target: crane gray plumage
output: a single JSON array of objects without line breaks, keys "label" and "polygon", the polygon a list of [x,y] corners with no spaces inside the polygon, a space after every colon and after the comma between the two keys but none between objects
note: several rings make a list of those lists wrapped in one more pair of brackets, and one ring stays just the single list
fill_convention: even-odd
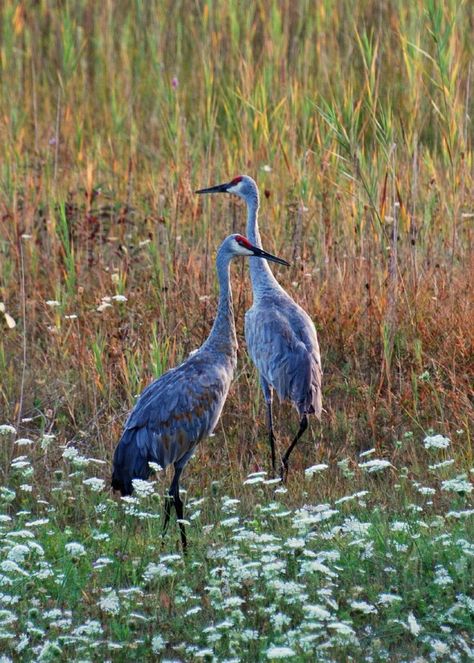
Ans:
[{"label": "crane gray plumage", "polygon": [[[231,259],[237,256],[252,256],[289,264],[257,247],[253,247],[243,236],[234,234],[226,238],[219,248],[216,263],[220,292],[217,313],[211,332],[204,344],[180,365],[170,370],[149,385],[140,396],[126,422],[123,434],[115,450],[113,465],[112,487],[129,496],[133,490],[133,479],[148,479],[151,471],[149,462],[157,463],[163,468],[173,464],[176,471],[168,494],[174,503],[179,521],[183,521],[183,505],[179,495],[179,482],[182,471],[194,452],[197,444],[212,433],[218,421],[227,396],[237,362],[237,343],[233,312],[229,270]],[[170,519],[171,499],[165,502],[164,533]],[[186,536],[183,522],[179,522],[183,548],[186,548]]]},{"label": "crane gray plumage", "polygon": [[[268,426],[273,468],[275,471],[275,448],[272,415],[272,394],[275,389],[280,401],[290,401],[298,411],[300,418],[299,431],[282,458],[281,474],[283,479],[288,468],[288,459],[295,445],[308,426],[308,415],[313,414],[319,418],[322,410],[322,396],[321,392],[322,372],[319,346],[315,327],[310,317],[283,289],[274,276],[268,264],[261,264],[250,258],[250,269],[254,302],[245,317],[245,337],[250,355],[259,372],[261,385],[267,407]],[[251,177],[241,176],[228,183],[200,190],[199,193],[229,192],[243,198],[247,205],[247,234],[253,245],[262,246],[258,225],[259,195],[257,185]]]}]

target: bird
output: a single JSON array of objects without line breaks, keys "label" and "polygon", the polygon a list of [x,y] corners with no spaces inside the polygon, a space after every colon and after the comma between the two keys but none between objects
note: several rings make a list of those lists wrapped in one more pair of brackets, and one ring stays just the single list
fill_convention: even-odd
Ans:
[{"label": "bird", "polygon": [[[281,459],[280,474],[282,481],[287,479],[289,458],[295,446],[308,427],[308,415],[314,415],[320,420],[322,409],[322,371],[320,351],[315,325],[303,308],[296,303],[277,281],[269,265],[251,259],[249,263],[254,302],[245,315],[245,338],[250,356],[258,371],[267,411],[267,422],[273,472],[276,473],[275,442],[272,415],[273,392],[277,392],[280,402],[289,400],[299,413],[299,430]],[[198,190],[198,194],[230,193],[242,198],[247,204],[247,236],[254,245],[261,247],[261,239],[258,224],[259,196],[257,184],[251,176],[241,175],[228,182]]]},{"label": "bird", "polygon": [[182,547],[186,551],[187,541],[183,518],[183,503],[179,494],[179,481],[184,468],[194,452],[197,444],[212,433],[220,417],[237,364],[237,343],[230,283],[230,261],[237,256],[252,256],[285,265],[290,263],[253,245],[242,235],[232,234],[223,241],[217,252],[216,267],[220,290],[217,312],[210,334],[201,347],[178,366],[169,370],[145,388],[135,404],[125,424],[123,432],[114,453],[113,462],[112,487],[124,496],[133,494],[133,479],[148,479],[151,471],[150,463],[157,463],[162,469],[172,464],[174,468],[174,474],[165,504],[163,535],[167,531],[173,501],[178,520]]}]

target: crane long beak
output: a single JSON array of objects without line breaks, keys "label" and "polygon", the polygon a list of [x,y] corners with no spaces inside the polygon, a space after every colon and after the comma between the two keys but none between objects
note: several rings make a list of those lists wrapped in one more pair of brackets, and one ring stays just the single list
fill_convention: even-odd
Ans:
[{"label": "crane long beak", "polygon": [[290,266],[290,263],[285,260],[267,252],[255,246],[251,245],[252,246],[248,248],[254,252],[254,256],[265,259],[268,261],[270,261],[287,266]]},{"label": "crane long beak", "polygon": [[214,193],[227,192],[229,185],[229,183],[225,183],[221,184],[198,190],[195,191],[196,194],[210,194]]}]

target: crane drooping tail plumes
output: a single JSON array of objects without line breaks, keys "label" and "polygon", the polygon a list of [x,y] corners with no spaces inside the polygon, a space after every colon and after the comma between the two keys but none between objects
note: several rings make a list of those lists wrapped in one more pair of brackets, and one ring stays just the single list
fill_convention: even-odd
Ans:
[{"label": "crane drooping tail plumes", "polygon": [[170,370],[149,385],[140,396],[126,422],[124,431],[115,451],[113,465],[112,486],[124,495],[132,494],[134,479],[148,479],[151,470],[150,463],[155,463],[164,468],[172,464],[175,472],[165,505],[163,532],[167,530],[172,502],[175,507],[179,523],[182,545],[185,550],[187,542],[183,518],[183,505],[179,493],[179,482],[181,474],[199,442],[212,433],[219,419],[234,373],[237,357],[237,344],[233,313],[229,273],[230,260],[238,256],[251,256],[284,264],[288,263],[250,244],[245,237],[235,234],[226,238],[219,248],[216,264],[220,288],[219,302],[216,318],[209,336],[199,350],[190,356],[179,366]]},{"label": "crane drooping tail plumes", "polygon": [[[250,355],[259,372],[261,385],[267,408],[268,429],[273,469],[276,469],[275,446],[272,415],[273,390],[281,401],[290,401],[299,413],[300,425],[298,432],[282,458],[280,471],[282,478],[286,477],[290,454],[308,426],[308,416],[313,414],[320,419],[322,408],[322,396],[321,391],[322,373],[319,346],[314,325],[307,313],[288,295],[275,278],[269,266],[250,259],[250,269],[254,302],[245,317],[245,335]],[[258,225],[259,193],[255,182],[250,176],[239,176],[229,182],[200,190],[196,193],[232,193],[245,200],[247,207],[247,233],[250,240],[255,246],[262,246]]]}]

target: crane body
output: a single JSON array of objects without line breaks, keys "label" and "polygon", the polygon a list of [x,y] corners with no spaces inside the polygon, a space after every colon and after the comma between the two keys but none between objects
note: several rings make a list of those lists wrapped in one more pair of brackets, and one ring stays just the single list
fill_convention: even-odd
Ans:
[{"label": "crane body", "polygon": [[[276,470],[275,443],[272,412],[273,390],[277,393],[279,401],[290,401],[298,412],[300,419],[299,431],[282,457],[280,472],[283,479],[287,475],[290,454],[308,426],[308,415],[313,414],[320,419],[322,408],[322,398],[321,389],[322,373],[319,346],[315,327],[310,317],[282,288],[274,276],[269,265],[250,258],[250,270],[253,294],[253,305],[245,315],[245,336],[249,353],[259,373],[261,386],[266,404],[269,438],[273,469]],[[255,246],[262,246],[258,225],[259,196],[256,182],[248,176],[239,176],[230,182],[201,190],[197,193],[211,193],[226,192],[235,194],[244,199],[247,205],[247,233],[250,240]]]},{"label": "crane body", "polygon": [[113,465],[112,487],[129,496],[133,491],[133,479],[148,479],[151,471],[149,463],[155,463],[164,468],[172,464],[175,471],[165,506],[164,533],[170,520],[171,502],[175,506],[184,550],[187,542],[183,520],[183,504],[179,494],[179,483],[182,471],[193,454],[198,443],[213,432],[223,408],[233,376],[237,360],[237,341],[234,321],[229,269],[232,258],[239,256],[256,256],[284,264],[288,263],[250,244],[246,238],[240,235],[231,235],[224,240],[219,249],[216,260],[216,266],[220,289],[217,313],[211,332],[202,346],[179,366],[170,370],[153,382],[143,391],[127,419],[122,436],[115,450]]}]

